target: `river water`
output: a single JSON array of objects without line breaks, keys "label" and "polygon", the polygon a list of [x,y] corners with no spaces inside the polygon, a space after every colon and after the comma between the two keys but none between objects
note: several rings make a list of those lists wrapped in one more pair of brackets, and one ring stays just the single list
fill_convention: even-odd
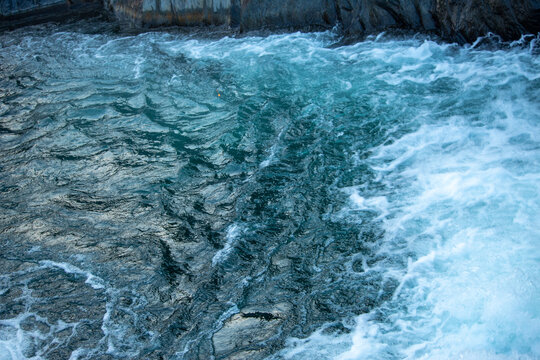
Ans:
[{"label": "river water", "polygon": [[241,36],[173,32],[121,33],[105,22],[91,21],[58,26],[43,25],[0,34],[0,359],[540,359],[540,75],[539,40],[529,36],[513,44],[491,46],[492,38],[470,47],[439,43],[424,37],[383,35],[348,45],[332,32]]}]

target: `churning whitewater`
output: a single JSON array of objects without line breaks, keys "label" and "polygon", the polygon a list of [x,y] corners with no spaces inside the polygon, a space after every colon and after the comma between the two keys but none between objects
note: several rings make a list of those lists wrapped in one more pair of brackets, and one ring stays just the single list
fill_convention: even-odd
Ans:
[{"label": "churning whitewater", "polygon": [[500,44],[493,36],[469,46],[442,44],[425,37],[381,35],[350,45],[333,32],[233,37],[209,33],[151,32],[133,35],[118,32],[108,23],[90,21],[57,26],[43,25],[0,34],[0,359],[540,359],[540,39],[531,35],[511,44]]}]

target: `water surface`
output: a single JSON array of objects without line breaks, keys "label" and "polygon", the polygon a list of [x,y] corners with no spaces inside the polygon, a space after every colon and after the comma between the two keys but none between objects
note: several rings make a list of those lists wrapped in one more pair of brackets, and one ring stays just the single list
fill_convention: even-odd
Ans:
[{"label": "water surface", "polygon": [[220,37],[161,32],[132,35],[113,32],[107,24],[89,22],[58,26],[31,27],[0,35],[0,359],[212,359],[536,359],[540,357],[540,67],[536,38],[497,48],[459,46],[434,42],[424,37],[394,38],[380,35],[352,45],[342,45],[334,32],[262,36]]}]

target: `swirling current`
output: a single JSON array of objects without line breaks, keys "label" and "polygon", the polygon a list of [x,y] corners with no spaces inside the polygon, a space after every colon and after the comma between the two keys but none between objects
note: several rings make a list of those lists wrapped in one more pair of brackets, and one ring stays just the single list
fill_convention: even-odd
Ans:
[{"label": "swirling current", "polygon": [[486,38],[471,46],[439,43],[424,36],[377,36],[349,45],[334,32],[233,36],[225,34],[169,32],[123,33],[98,20],[68,24],[34,26],[0,34],[0,359],[540,359],[540,76],[539,39],[529,35],[516,43],[491,46]]}]

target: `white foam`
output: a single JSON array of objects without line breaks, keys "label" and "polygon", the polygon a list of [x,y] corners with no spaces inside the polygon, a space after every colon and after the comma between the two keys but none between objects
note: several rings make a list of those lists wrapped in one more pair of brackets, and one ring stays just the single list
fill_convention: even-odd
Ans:
[{"label": "white foam", "polygon": [[266,167],[268,166],[275,161],[276,161],[276,155],[278,151],[279,147],[279,143],[281,139],[286,128],[285,127],[280,130],[280,131],[274,143],[271,147],[270,149],[270,153],[266,159],[261,162],[259,166],[261,169]]},{"label": "white foam", "polygon": [[86,283],[95,289],[101,289],[105,288],[103,279],[100,278],[87,271],[81,269],[73,265],[67,263],[61,262],[56,262],[48,260],[44,260],[39,262],[42,266],[49,267],[57,268],[61,269],[67,273],[80,275],[86,277]]},{"label": "white foam", "polygon": [[228,227],[226,237],[226,241],[224,247],[218,251],[217,251],[212,260],[212,266],[215,266],[220,263],[226,260],[229,256],[232,251],[237,240],[240,235],[242,230],[240,226],[236,224],[233,224]]},{"label": "white foam", "polygon": [[[376,174],[382,189],[375,193],[363,186],[341,189],[349,195],[349,205],[339,213],[342,219],[348,215],[350,221],[360,221],[351,214],[357,211],[376,212],[385,234],[377,250],[381,263],[372,265],[370,270],[395,278],[399,284],[391,299],[372,312],[359,316],[353,333],[349,335],[324,335],[320,330],[305,340],[289,339],[288,348],[278,355],[288,359],[442,359],[540,359],[540,227],[540,153],[538,103],[532,102],[526,82],[535,80],[534,68],[540,68],[539,60],[520,52],[491,53],[462,50],[459,56],[440,59],[442,49],[425,41],[418,49],[382,48],[365,51],[364,54],[388,63],[396,62],[397,73],[380,75],[394,85],[409,80],[427,84],[442,78],[453,78],[464,91],[480,91],[488,85],[502,88],[490,103],[471,115],[414,117],[418,125],[403,133],[399,128],[390,128],[388,136],[394,139],[373,149],[367,161]],[[407,261],[407,267],[390,260],[396,256]],[[409,60],[430,64],[435,66],[410,65]],[[533,62],[534,66],[526,66],[522,62]]]},{"label": "white foam", "polygon": [[141,74],[141,64],[145,63],[144,62],[144,58],[140,55],[138,56],[137,56],[134,62],[134,78],[136,79],[140,78]]},{"label": "white foam", "polygon": [[[0,359],[8,359],[12,360],[27,359],[45,359],[43,356],[51,346],[58,344],[63,344],[66,340],[56,338],[56,334],[67,329],[73,334],[76,330],[80,322],[75,322],[67,323],[61,320],[52,323],[48,320],[31,311],[30,308],[34,300],[31,295],[31,291],[25,287],[21,299],[24,299],[25,307],[25,311],[13,318],[0,320]],[[45,331],[36,329],[30,330],[24,330],[22,324],[27,320],[34,322],[39,322],[44,325],[49,330]],[[43,343],[48,344],[42,348],[36,348],[36,344],[44,345]]]}]

